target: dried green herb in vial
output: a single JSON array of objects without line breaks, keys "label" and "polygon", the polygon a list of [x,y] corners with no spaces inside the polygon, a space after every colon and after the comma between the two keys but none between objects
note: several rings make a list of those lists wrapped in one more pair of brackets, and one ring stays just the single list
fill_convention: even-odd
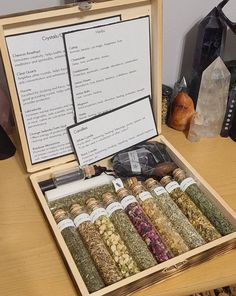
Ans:
[{"label": "dried green herb in vial", "polygon": [[172,224],[165,214],[161,211],[157,205],[156,201],[148,191],[146,191],[144,187],[140,184],[133,186],[132,191],[137,199],[145,213],[149,218],[152,223],[160,235],[162,239],[166,246],[167,246],[174,256],[177,256],[186,252],[190,250],[180,235],[174,228]]},{"label": "dried green herb in vial", "polygon": [[69,211],[72,205],[78,203],[82,205],[85,205],[86,200],[90,198],[92,196],[99,200],[101,198],[102,194],[109,191],[110,192],[114,192],[113,185],[109,184],[107,184],[101,186],[84,191],[65,196],[65,197],[55,200],[48,202],[50,208],[52,212],[56,211],[58,209],[64,209],[65,211]]},{"label": "dried green herb in vial", "polygon": [[221,235],[204,215],[187,194],[181,190],[179,185],[176,181],[172,181],[171,177],[169,176],[165,176],[167,177],[162,178],[160,182],[165,188],[167,190],[171,197],[179,207],[188,219],[198,232],[204,239],[207,242],[209,242],[217,239],[221,237]]},{"label": "dried green herb in vial", "polygon": [[90,254],[93,259],[98,270],[106,285],[110,285],[119,281],[123,278],[115,262],[111,256],[99,234],[95,228],[95,227],[91,221],[90,216],[82,208],[79,204],[74,204],[71,208],[71,214],[73,218],[78,231],[87,247]]},{"label": "dried green herb in vial", "polygon": [[160,185],[155,179],[149,178],[144,183],[146,187],[151,193],[155,199],[159,208],[164,212],[176,230],[181,236],[190,249],[193,249],[202,245],[206,243],[204,239],[200,235],[180,209],[172,199],[169,195],[165,188]]},{"label": "dried green herb in vial", "polygon": [[130,220],[126,213],[125,213],[121,204],[114,199],[114,195],[111,193],[105,193],[102,197],[109,217],[114,225],[116,229],[119,233],[122,239],[125,243],[131,255],[135,261],[139,269],[142,271],[151,267],[157,264],[157,263],[153,256],[149,250],[146,244],[142,239],[133,225]]},{"label": "dried green herb in vial", "polygon": [[139,270],[135,262],[129,253],[127,248],[124,242],[116,230],[113,224],[109,218],[105,209],[101,207],[97,201],[93,198],[90,198],[87,202],[87,206],[91,213],[90,215],[91,219],[98,231],[110,252],[113,258],[117,264],[121,272],[124,277],[128,277],[135,274],[139,272]]},{"label": "dried green herb in vial", "polygon": [[180,169],[176,169],[173,173],[173,175],[175,179],[179,184],[180,182],[180,188],[188,194],[192,200],[200,209],[203,213],[215,227],[221,234],[222,235],[226,235],[231,233],[235,231],[235,229],[232,225],[224,216],[217,207],[213,204],[200,189],[194,179],[189,177],[187,178],[185,173],[184,171]]},{"label": "dried green herb in vial", "polygon": [[104,287],[104,283],[95,266],[93,261],[90,256],[81,238],[77,232],[73,221],[69,218],[67,213],[63,210],[59,209],[54,214],[55,221],[56,221],[63,237],[67,246],[84,281],[87,287],[89,292],[94,292]]}]

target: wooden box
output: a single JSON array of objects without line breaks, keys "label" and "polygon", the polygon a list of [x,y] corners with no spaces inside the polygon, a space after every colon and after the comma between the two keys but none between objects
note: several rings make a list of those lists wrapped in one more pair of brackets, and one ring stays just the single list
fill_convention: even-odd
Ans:
[{"label": "wooden box", "polygon": [[[116,15],[121,15],[122,20],[126,20],[149,15],[151,20],[152,74],[152,105],[157,125],[159,136],[154,139],[167,145],[169,153],[178,166],[184,169],[189,175],[194,177],[197,181],[201,188],[207,195],[218,207],[231,223],[236,227],[236,215],[223,200],[197,173],[191,166],[161,134],[161,99],[162,69],[162,0],[115,0],[113,1],[99,1],[90,4],[89,10],[84,10],[84,5],[80,6],[81,4],[41,11],[7,17],[0,20],[0,45],[10,91],[17,126],[22,146],[27,171],[33,173],[30,178],[37,196],[54,234],[58,244],[72,274],[75,282],[82,295],[126,295],[134,291],[151,285],[174,275],[195,265],[208,260],[215,256],[228,251],[236,247],[236,232],[204,245],[135,275],[93,293],[89,293],[81,277],[54,219],[38,183],[48,179],[53,172],[59,172],[62,170],[76,167],[77,163],[73,154],[38,163],[32,164],[29,151],[25,129],[12,68],[5,37],[12,35],[63,26],[67,26],[88,21],[110,17]],[[101,162],[106,165],[109,159]]]}]

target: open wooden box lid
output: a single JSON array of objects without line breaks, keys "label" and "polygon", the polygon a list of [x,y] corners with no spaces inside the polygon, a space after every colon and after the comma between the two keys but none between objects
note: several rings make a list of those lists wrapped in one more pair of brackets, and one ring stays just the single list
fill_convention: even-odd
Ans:
[{"label": "open wooden box lid", "polygon": [[31,153],[28,142],[27,133],[25,128],[24,119],[22,112],[21,103],[22,98],[19,97],[15,77],[16,73],[13,73],[13,69],[7,44],[6,37],[30,32],[46,30],[53,28],[63,27],[91,21],[120,15],[122,20],[126,20],[149,15],[150,17],[151,42],[152,94],[152,107],[156,122],[158,134],[161,134],[161,109],[162,63],[162,0],[150,0],[146,1],[140,0],[115,0],[111,1],[98,1],[91,4],[91,8],[85,11],[81,10],[80,5],[71,5],[44,10],[35,11],[23,14],[19,14],[5,17],[0,19],[0,46],[8,83],[15,117],[15,121],[18,129],[26,166],[28,172],[34,172],[49,168],[75,160],[75,155],[72,153],[66,155],[64,154],[38,162],[36,161],[32,162]]}]

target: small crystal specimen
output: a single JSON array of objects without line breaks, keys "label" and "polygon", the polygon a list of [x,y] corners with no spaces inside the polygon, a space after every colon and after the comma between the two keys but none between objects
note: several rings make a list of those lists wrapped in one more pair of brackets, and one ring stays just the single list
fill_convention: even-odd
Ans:
[{"label": "small crystal specimen", "polygon": [[215,227],[222,235],[226,235],[231,233],[235,231],[234,227],[232,225],[224,216],[220,211],[206,196],[200,189],[197,184],[193,179],[189,177],[187,178],[184,171],[180,169],[176,169],[173,173],[174,178],[175,178],[180,184],[181,189],[187,193],[193,201],[203,213]]},{"label": "small crystal specimen", "polygon": [[172,95],[172,98],[174,98],[181,92],[188,92],[188,88],[187,83],[185,77],[183,77],[183,78],[175,83]]},{"label": "small crystal specimen", "polygon": [[170,104],[170,102],[172,94],[173,91],[171,87],[164,85],[162,85],[162,123],[166,125],[168,113]]},{"label": "small crystal specimen", "polygon": [[189,248],[193,249],[205,244],[205,241],[196,230],[189,221],[169,195],[165,188],[161,186],[158,182],[151,178],[145,181],[145,185],[154,197],[159,207],[166,215],[172,223],[175,228],[185,241]]},{"label": "small crystal specimen", "polygon": [[203,72],[196,113],[193,117],[188,136],[189,141],[198,141],[202,137],[214,137],[220,135],[225,113],[228,97],[229,88],[230,80],[230,73],[220,57],[219,57]]},{"label": "small crystal specimen", "polygon": [[197,105],[199,89],[201,81],[201,77],[203,72],[217,57],[222,56],[225,44],[225,39],[226,35],[227,27],[225,23],[219,15],[219,12],[217,8],[214,8],[202,21],[199,25],[198,33],[195,52],[193,65],[193,69],[192,80],[190,90],[190,97],[193,99],[195,107]]},{"label": "small crystal specimen", "polygon": [[146,243],[152,253],[158,262],[163,262],[173,257],[169,250],[165,245],[160,236],[157,232],[154,227],[150,222],[148,218],[143,211],[141,207],[133,195],[130,195],[129,191],[123,188],[117,191],[117,195],[122,205],[134,226],[140,235]]},{"label": "small crystal specimen", "polygon": [[99,274],[90,255],[85,246],[80,236],[76,230],[75,226],[72,220],[70,219],[68,214],[64,210],[60,209],[54,213],[54,217],[57,223],[62,235],[69,250],[72,256],[89,291],[90,292],[94,292],[104,287],[105,286],[102,279]]},{"label": "small crystal specimen", "polygon": [[215,228],[194,203],[188,195],[180,189],[180,187],[178,183],[172,180],[170,176],[165,176],[167,177],[162,178],[160,182],[165,188],[168,192],[171,197],[178,206],[189,220],[190,222],[204,239],[207,242],[209,242],[217,239],[221,237],[220,233],[215,229]]},{"label": "small crystal specimen", "polygon": [[157,263],[147,246],[140,236],[137,231],[134,227],[126,213],[124,211],[120,203],[116,202],[113,194],[109,193],[105,193],[103,196],[103,200],[110,218],[116,229],[125,243],[131,255],[137,264],[138,267],[141,271],[147,269],[156,265]]}]

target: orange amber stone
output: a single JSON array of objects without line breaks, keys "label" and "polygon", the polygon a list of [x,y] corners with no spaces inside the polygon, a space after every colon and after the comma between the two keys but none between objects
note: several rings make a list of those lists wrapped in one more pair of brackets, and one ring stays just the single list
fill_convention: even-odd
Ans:
[{"label": "orange amber stone", "polygon": [[172,104],[171,111],[168,124],[169,124],[169,126],[175,129],[180,131],[184,131],[188,129],[190,124],[191,119],[195,111],[194,110],[194,105],[192,99],[188,95],[188,94],[184,92],[180,92],[175,98]]}]

